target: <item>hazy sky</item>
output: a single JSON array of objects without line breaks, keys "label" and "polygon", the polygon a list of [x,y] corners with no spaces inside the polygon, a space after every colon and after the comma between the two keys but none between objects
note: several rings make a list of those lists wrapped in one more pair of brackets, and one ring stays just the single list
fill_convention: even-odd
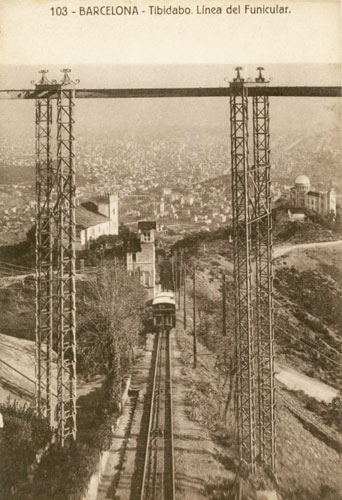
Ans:
[{"label": "hazy sky", "polygon": [[[228,86],[235,74],[236,63],[222,64],[178,64],[168,65],[164,64],[126,65],[72,64],[68,66],[72,69],[72,75],[80,80],[77,88],[112,88],[121,87],[126,88],[153,87],[192,86],[198,87],[205,86]],[[263,64],[265,77],[270,78],[273,85],[339,85],[340,79],[341,66],[337,64]],[[29,64],[21,65],[0,65],[0,89],[11,88],[34,88],[30,81],[40,79],[39,69],[45,68],[49,70],[48,77],[58,79],[62,76],[60,72],[61,65],[49,64],[33,65]],[[256,68],[259,64],[246,64],[240,62],[243,66],[243,76],[254,78],[257,74]]]},{"label": "hazy sky", "polygon": [[[273,85],[339,85],[341,80],[341,22],[340,1],[250,0],[240,0],[241,10],[249,3],[255,6],[280,4],[289,6],[291,15],[225,15],[155,16],[145,15],[133,16],[81,17],[77,15],[51,16],[50,8],[58,6],[54,0],[0,0],[0,71],[0,88],[32,88],[30,81],[39,77],[37,71],[42,68],[49,69],[50,78],[60,78],[60,67],[71,67],[73,76],[81,80],[78,88],[185,86],[227,86],[234,75],[234,67],[238,64],[244,66],[244,76],[255,78],[257,65],[265,66],[265,76],[271,77]],[[184,125],[222,126],[228,124],[228,101],[221,98],[201,99],[110,100],[77,101],[77,122],[81,124],[97,126],[110,123],[129,127],[133,123],[143,130],[148,126],[156,128],[162,125],[177,126],[177,122]],[[321,122],[338,123],[338,100],[290,99],[273,98],[271,102],[274,125],[289,127],[302,126],[319,127]],[[0,100],[0,135],[19,128],[33,130],[34,102],[5,102]],[[151,4],[171,5],[171,1],[125,0],[67,0],[64,4],[77,12],[79,5],[137,5],[140,10]],[[224,8],[238,4],[231,1],[173,0],[172,5],[220,5]]]}]

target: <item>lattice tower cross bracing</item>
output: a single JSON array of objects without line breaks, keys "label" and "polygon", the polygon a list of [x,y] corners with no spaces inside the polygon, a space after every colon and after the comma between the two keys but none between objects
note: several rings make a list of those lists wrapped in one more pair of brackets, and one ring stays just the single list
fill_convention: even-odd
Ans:
[{"label": "lattice tower cross bracing", "polygon": [[230,105],[231,139],[231,160],[233,227],[235,314],[235,339],[237,370],[236,403],[236,409],[238,444],[240,459],[251,465],[253,471],[255,466],[256,445],[255,426],[255,390],[254,373],[255,355],[253,329],[251,240],[251,223],[252,219],[249,186],[248,139],[248,90],[244,85],[239,76],[230,84],[231,90]]},{"label": "lattice tower cross bracing", "polygon": [[[51,158],[51,139],[52,105],[48,96],[36,99],[36,234],[36,358],[35,362],[36,378],[36,410],[41,414],[44,408],[44,402],[46,407],[46,415],[51,425],[53,417],[51,395],[51,372],[53,329],[53,288],[52,223],[52,200],[54,181],[53,170]],[[39,87],[45,87],[47,80],[43,71],[42,78]]]},{"label": "lattice tower cross bracing", "polygon": [[[39,96],[36,100],[36,187],[37,214],[36,239],[36,402],[38,412],[43,413],[45,400],[47,414],[53,426],[53,420],[51,398],[51,367],[52,345],[57,346],[57,437],[62,446],[68,438],[76,439],[76,300],[75,277],[75,241],[76,233],[75,215],[76,199],[73,118],[74,100],[74,84],[68,76],[68,70],[63,70],[64,76],[60,84],[48,81],[44,71],[41,81],[35,86]],[[49,95],[57,95],[57,167],[53,169],[50,149],[51,135],[51,107]],[[42,388],[44,384],[43,377],[46,370],[46,397],[44,400]],[[53,249],[57,257],[57,269],[54,265]],[[54,308],[58,313],[53,315]],[[46,345],[45,352],[42,345]],[[52,204],[53,195],[55,199]]]},{"label": "lattice tower cross bracing", "polygon": [[[253,143],[254,163],[251,168],[249,164],[248,133],[248,87],[240,75],[241,68],[237,68],[237,76],[230,86],[232,194],[233,204],[234,262],[235,308],[235,334],[237,369],[236,402],[237,429],[240,460],[246,462],[254,472],[257,459],[275,474],[276,470],[275,425],[274,361],[274,335],[272,273],[272,235],[269,130],[269,107],[268,96],[253,94]],[[254,85],[266,84],[259,67],[259,75]]]},{"label": "lattice tower cross bracing", "polygon": [[276,474],[276,448],[275,407],[274,364],[274,320],[273,297],[272,246],[272,226],[270,150],[269,143],[270,138],[269,129],[269,96],[254,96],[253,101],[253,122],[254,162],[252,178],[254,190],[255,252],[255,316],[258,366],[257,367],[258,423],[257,437],[258,445],[258,454],[260,461]]},{"label": "lattice tower cross bracing", "polygon": [[58,404],[57,410],[58,420],[58,435],[61,445],[70,435],[74,440],[76,437],[76,290],[75,267],[75,250],[76,228],[75,218],[76,200],[74,138],[73,126],[74,90],[66,72],[65,77],[58,91],[57,100],[57,249],[57,291],[58,305],[57,309],[58,323],[58,353],[57,382]]}]

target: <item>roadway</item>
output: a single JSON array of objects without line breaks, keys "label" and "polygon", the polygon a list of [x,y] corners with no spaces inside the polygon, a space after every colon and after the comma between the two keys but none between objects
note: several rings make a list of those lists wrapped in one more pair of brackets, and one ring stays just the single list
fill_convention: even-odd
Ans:
[{"label": "roadway", "polygon": [[342,244],[342,240],[333,240],[331,241],[322,242],[304,243],[298,244],[282,245],[274,247],[273,252],[273,259],[275,259],[294,250],[299,250],[303,249],[304,250],[318,248],[341,246]]}]

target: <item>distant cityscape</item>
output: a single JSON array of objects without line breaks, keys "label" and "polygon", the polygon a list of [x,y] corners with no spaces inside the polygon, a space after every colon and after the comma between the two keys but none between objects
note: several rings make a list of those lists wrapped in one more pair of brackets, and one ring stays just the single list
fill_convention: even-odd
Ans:
[{"label": "distant cityscape", "polygon": [[[158,221],[159,230],[181,235],[187,232],[214,229],[229,223],[231,216],[230,157],[227,133],[221,129],[198,130],[190,132],[139,137],[131,136],[121,138],[79,136],[76,144],[77,197],[79,205],[109,192],[118,196],[118,224],[135,225],[138,220],[149,219]],[[306,174],[317,191],[335,189],[337,209],[341,206],[341,178],[338,174],[341,162],[341,152],[337,141],[329,134],[323,138],[293,135],[279,135],[271,147],[272,169],[272,197],[274,203],[282,197],[290,202],[291,189],[298,174]],[[35,222],[34,140],[19,141],[14,144],[12,140],[1,138],[0,147],[0,245],[25,239],[26,233]]]}]

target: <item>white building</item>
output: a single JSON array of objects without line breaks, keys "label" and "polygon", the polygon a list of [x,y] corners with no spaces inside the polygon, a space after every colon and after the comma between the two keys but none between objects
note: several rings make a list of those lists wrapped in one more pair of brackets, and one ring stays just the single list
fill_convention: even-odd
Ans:
[{"label": "white building", "polygon": [[88,245],[90,240],[94,240],[103,235],[118,235],[119,226],[118,215],[118,199],[117,195],[107,193],[103,195],[82,203],[82,204],[76,207],[76,227],[77,241],[76,245],[78,249],[85,249]]},{"label": "white building", "polygon": [[301,208],[310,210],[324,216],[331,214],[336,215],[336,193],[334,188],[327,191],[316,191],[311,189],[311,183],[309,178],[305,175],[300,175],[296,177],[294,185],[290,190],[291,205],[296,208]]}]

